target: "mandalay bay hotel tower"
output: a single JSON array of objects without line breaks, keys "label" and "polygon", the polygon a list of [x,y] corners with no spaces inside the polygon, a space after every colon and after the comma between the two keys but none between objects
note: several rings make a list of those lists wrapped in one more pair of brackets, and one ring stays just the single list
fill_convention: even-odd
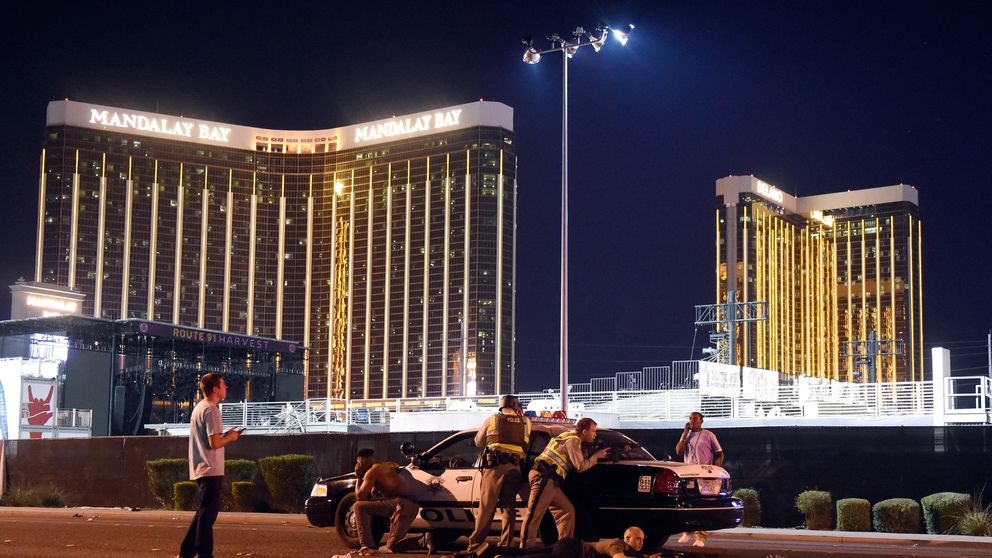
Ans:
[{"label": "mandalay bay hotel tower", "polygon": [[847,382],[895,382],[924,380],[924,367],[921,229],[917,189],[905,184],[800,197],[793,196],[752,176],[731,176],[716,181],[716,295],[718,303],[725,303],[731,290],[737,302],[767,302],[767,320],[740,322],[735,326],[736,364],[777,371],[786,378],[802,375]]},{"label": "mandalay bay hotel tower", "polygon": [[514,271],[516,164],[512,108],[499,103],[481,101],[346,127],[312,131],[269,130],[67,101],[50,102],[40,165],[36,281],[69,287],[85,295],[82,314],[107,319],[133,318],[299,342],[308,348],[305,397],[367,399],[497,394],[514,391]]}]

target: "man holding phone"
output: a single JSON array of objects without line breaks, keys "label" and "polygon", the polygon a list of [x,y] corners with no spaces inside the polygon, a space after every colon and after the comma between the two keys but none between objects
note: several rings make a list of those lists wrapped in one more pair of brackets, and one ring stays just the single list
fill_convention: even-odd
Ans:
[{"label": "man holding phone", "polygon": [[198,486],[199,507],[181,544],[179,558],[213,558],[213,526],[220,509],[225,459],[224,446],[238,440],[244,429],[232,428],[224,432],[218,403],[226,398],[227,388],[222,373],[207,373],[200,380],[199,385],[204,397],[195,406],[191,415],[189,442],[189,469],[190,479],[196,481]]},{"label": "man holding phone", "polygon": [[[689,420],[686,424],[682,435],[676,446],[676,453],[683,456],[685,463],[722,466],[724,459],[724,453],[716,437],[711,431],[702,428],[703,416],[699,411],[690,413]],[[694,531],[693,547],[704,547],[707,536],[704,531]],[[679,543],[687,543],[689,538],[689,533],[682,533],[679,539]]]},{"label": "man holding phone", "polygon": [[699,411],[690,414],[689,420],[686,424],[682,435],[676,446],[676,453],[683,456],[685,463],[722,466],[724,459],[722,449],[715,435],[710,431],[702,428],[703,416]]}]

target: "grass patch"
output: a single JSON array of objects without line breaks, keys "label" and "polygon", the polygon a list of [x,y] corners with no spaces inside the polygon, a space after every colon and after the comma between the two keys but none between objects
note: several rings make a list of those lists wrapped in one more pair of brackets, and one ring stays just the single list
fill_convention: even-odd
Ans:
[{"label": "grass patch", "polygon": [[13,486],[7,490],[2,499],[0,499],[0,505],[14,507],[65,507],[65,494],[63,490],[53,485],[45,486]]}]

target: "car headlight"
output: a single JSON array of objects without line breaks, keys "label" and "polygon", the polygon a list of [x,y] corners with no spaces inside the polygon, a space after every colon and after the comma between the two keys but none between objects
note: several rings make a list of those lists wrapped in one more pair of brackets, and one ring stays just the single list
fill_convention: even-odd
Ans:
[{"label": "car headlight", "polygon": [[313,497],[327,497],[327,485],[322,483],[315,483],[312,489],[310,496]]}]

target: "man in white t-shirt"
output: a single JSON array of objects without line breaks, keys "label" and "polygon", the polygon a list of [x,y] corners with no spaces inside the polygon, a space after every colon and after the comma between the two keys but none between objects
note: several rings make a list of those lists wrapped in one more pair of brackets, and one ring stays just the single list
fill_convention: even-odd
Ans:
[{"label": "man in white t-shirt", "polygon": [[[686,424],[682,435],[676,446],[676,453],[682,455],[685,463],[722,466],[724,459],[724,453],[715,435],[710,431],[702,428],[703,416],[699,411],[690,414],[689,420]],[[706,533],[702,531],[694,531],[693,547],[701,547],[705,545]],[[682,533],[679,539],[680,544],[688,542],[689,533]]]},{"label": "man in white t-shirt", "polygon": [[201,379],[199,385],[204,397],[193,409],[190,422],[189,449],[189,477],[198,484],[199,507],[181,544],[179,558],[213,558],[213,525],[220,510],[224,468],[224,446],[239,439],[242,430],[232,428],[224,433],[218,403],[226,398],[227,388],[223,376],[218,373],[207,373]]},{"label": "man in white t-shirt", "polygon": [[721,447],[715,435],[710,431],[702,428],[703,416],[700,412],[692,412],[685,426],[684,431],[676,447],[676,453],[683,456],[685,463],[723,466],[724,456]]}]

